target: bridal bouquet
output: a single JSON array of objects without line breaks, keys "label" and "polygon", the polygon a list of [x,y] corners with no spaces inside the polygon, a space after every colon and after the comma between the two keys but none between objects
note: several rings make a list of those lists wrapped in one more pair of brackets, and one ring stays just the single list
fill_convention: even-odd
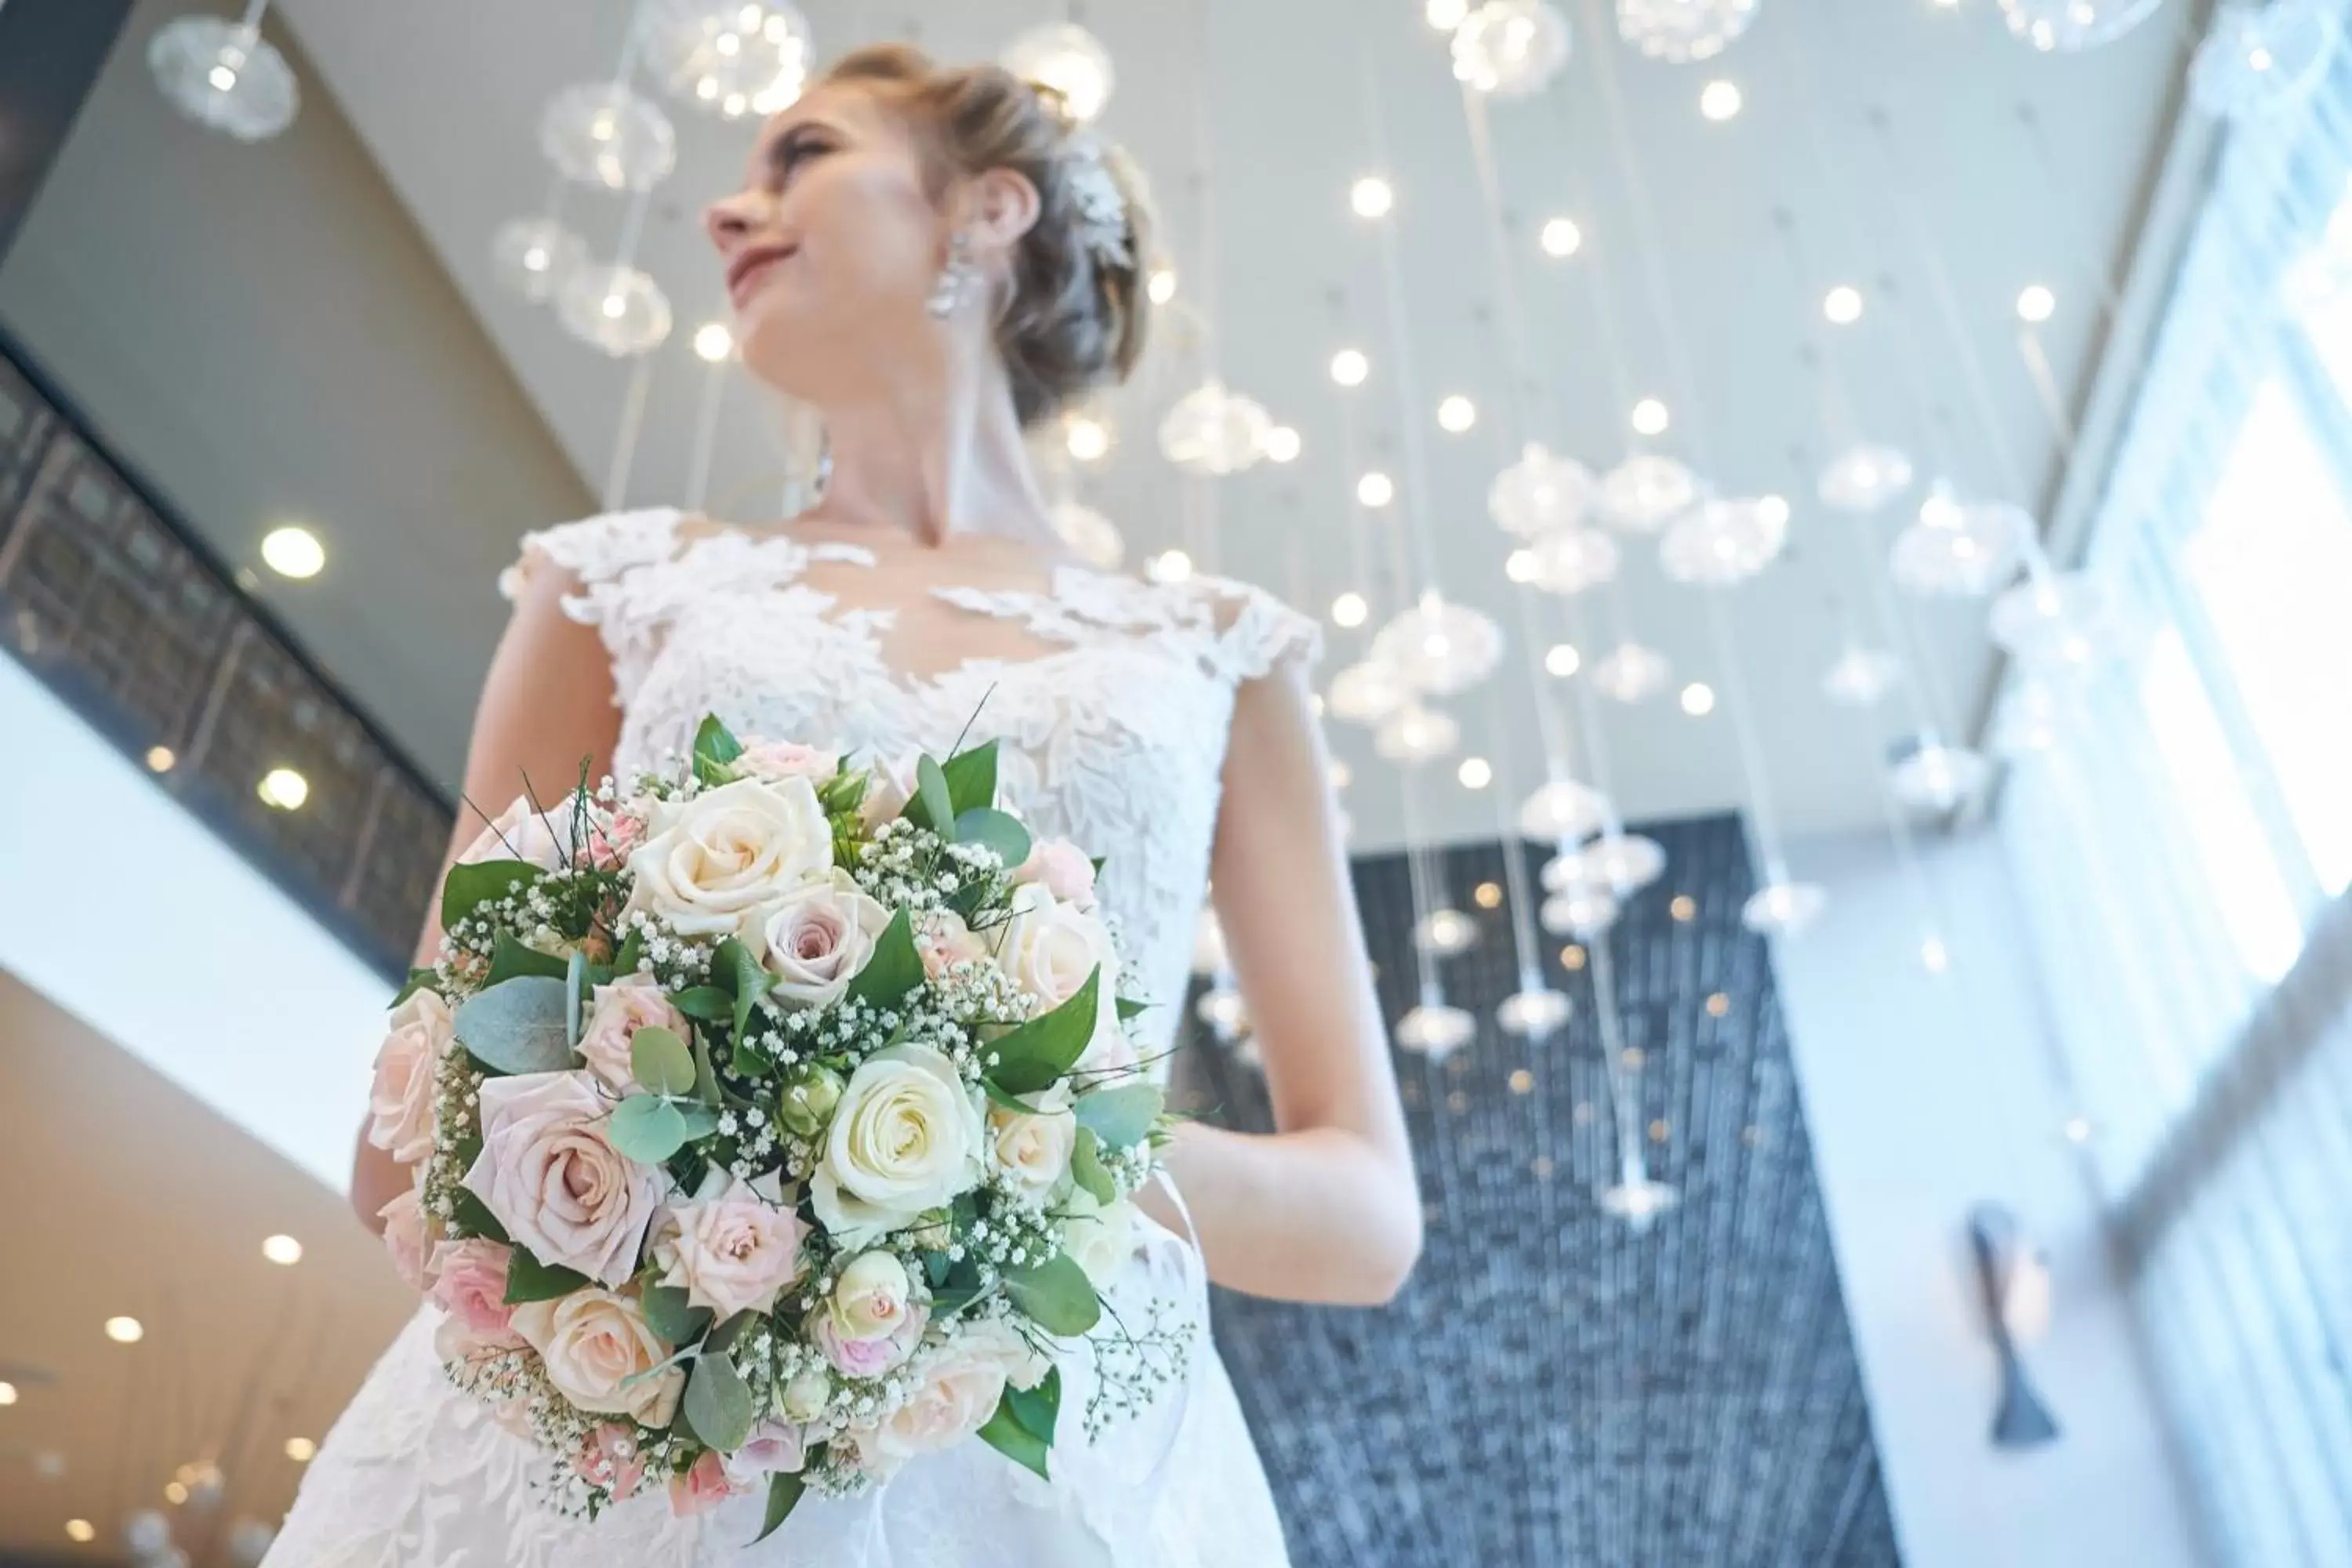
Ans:
[{"label": "bridal bouquet", "polygon": [[[1044,1477],[1061,1411],[1063,1352],[1090,1335],[1123,1336],[1097,1295],[1129,1253],[1130,1196],[1150,1179],[1169,1119],[1121,1030],[1139,1005],[1117,995],[1118,955],[1092,897],[1097,865],[1068,843],[1037,840],[996,802],[993,743],[918,763],[904,780],[792,743],[740,742],[712,718],[671,773],[574,790],[551,807],[518,800],[448,873],[438,963],[411,974],[375,1069],[369,1139],[413,1168],[415,1184],[383,1214],[394,1260],[447,1311],[436,1344],[453,1379],[548,1453],[554,1500],[584,1514],[660,1484],[682,1511],[764,1485],[771,1531],[804,1492],[845,1496],[886,1480],[910,1458],[975,1437]],[[1181,1369],[1191,1325],[1098,1357],[1087,1425],[1138,1408]]]}]

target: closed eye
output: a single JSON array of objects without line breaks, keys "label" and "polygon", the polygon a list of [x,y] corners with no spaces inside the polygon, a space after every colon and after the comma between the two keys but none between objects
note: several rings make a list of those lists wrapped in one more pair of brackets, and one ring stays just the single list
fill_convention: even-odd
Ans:
[{"label": "closed eye", "polygon": [[832,144],[822,133],[796,131],[778,139],[771,147],[769,157],[770,174],[778,185],[787,184],[799,168],[814,158],[832,150]]}]

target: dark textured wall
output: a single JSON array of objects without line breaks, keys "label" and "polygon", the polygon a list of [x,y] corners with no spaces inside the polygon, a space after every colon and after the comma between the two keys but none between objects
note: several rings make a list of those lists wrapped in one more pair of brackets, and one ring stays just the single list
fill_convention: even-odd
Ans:
[{"label": "dark textured wall", "polygon": [[[1478,1564],[1483,1568],[1891,1568],[1899,1562],[1764,943],[1738,922],[1752,880],[1738,823],[1727,817],[1650,828],[1671,857],[1665,879],[1633,900],[1611,939],[1628,1041],[1643,1051],[1642,1118],[1654,1174],[1681,1188],[1681,1206],[1639,1235],[1600,1212],[1595,1194],[1614,1178],[1609,1102],[1588,966],[1565,969],[1559,938],[1544,941],[1548,976],[1578,1004],[1567,1028],[1532,1048],[1491,1026],[1492,1006],[1517,984],[1509,929],[1501,912],[1477,912],[1472,889],[1503,876],[1500,847],[1457,849],[1443,857],[1453,904],[1481,915],[1482,941],[1442,967],[1449,999],[1482,1016],[1479,1038],[1444,1066],[1399,1059],[1429,1224],[1422,1266],[1397,1302],[1373,1312],[1306,1309],[1220,1293],[1216,1335],[1268,1466],[1298,1568]],[[1402,858],[1361,859],[1355,879],[1390,1019],[1414,1001],[1411,900]],[[1223,1121],[1247,1128],[1271,1125],[1261,1079],[1212,1045],[1189,1055]],[[1671,912],[1678,893],[1696,905],[1686,921]]]}]

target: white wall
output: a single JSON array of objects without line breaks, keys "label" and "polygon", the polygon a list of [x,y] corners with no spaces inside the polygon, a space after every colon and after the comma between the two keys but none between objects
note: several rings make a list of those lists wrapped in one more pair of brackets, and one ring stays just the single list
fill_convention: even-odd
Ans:
[{"label": "white wall", "polygon": [[16,662],[0,659],[0,965],[333,1188],[343,1190],[390,986],[78,718]]},{"label": "white wall", "polygon": [[[2086,1174],[2062,1131],[2073,1110],[2055,1077],[2039,994],[1997,840],[1990,834],[1922,846],[1952,963],[1940,977],[1921,962],[1921,908],[1883,834],[1839,836],[1792,844],[1790,863],[1832,893],[1825,915],[1799,939],[1780,943],[1776,963],[1824,1201],[1906,1568],[2190,1568],[2207,1562],[2127,1306],[2113,1287]],[[2024,1357],[2063,1433],[2058,1443],[2021,1454],[1996,1451],[1987,1439],[1995,1401],[1995,1362],[1983,1331],[1965,1227],[1969,1209],[1984,1199],[2006,1203],[2053,1257],[2055,1306],[2051,1330]]]}]

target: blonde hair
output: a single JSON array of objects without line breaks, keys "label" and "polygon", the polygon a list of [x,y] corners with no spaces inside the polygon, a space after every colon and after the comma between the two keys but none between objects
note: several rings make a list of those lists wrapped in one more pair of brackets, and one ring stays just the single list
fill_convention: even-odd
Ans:
[{"label": "blonde hair", "polygon": [[1150,253],[1151,223],[1141,182],[1125,156],[1105,148],[1104,160],[1124,199],[1127,262],[1105,258],[1088,245],[1072,173],[1071,128],[1050,90],[1031,85],[993,64],[944,68],[908,45],[879,45],[856,50],[829,68],[819,85],[853,84],[872,89],[910,115],[930,156],[933,195],[941,194],[950,180],[1000,168],[1018,172],[1035,187],[1040,203],[1037,220],[1018,244],[995,318],[996,342],[1010,376],[1017,417],[1024,427],[1041,423],[1097,387],[1126,379],[1143,353],[1149,308],[1142,272]]}]

